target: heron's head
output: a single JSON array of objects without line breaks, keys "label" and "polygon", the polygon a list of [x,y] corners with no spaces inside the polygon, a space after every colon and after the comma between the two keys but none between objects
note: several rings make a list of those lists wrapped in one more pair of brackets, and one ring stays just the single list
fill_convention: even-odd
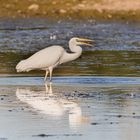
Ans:
[{"label": "heron's head", "polygon": [[75,38],[70,39],[69,44],[72,44],[77,46],[82,45],[91,46],[92,48],[94,40],[83,38],[73,37]]}]

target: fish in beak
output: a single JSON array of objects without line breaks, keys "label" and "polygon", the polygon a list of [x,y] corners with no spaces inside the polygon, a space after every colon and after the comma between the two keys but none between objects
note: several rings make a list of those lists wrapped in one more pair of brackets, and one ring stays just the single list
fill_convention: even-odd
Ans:
[{"label": "fish in beak", "polygon": [[78,45],[84,45],[91,46],[91,47],[95,45],[92,44],[90,44],[94,42],[94,40],[83,38],[78,38],[77,41],[78,41]]}]

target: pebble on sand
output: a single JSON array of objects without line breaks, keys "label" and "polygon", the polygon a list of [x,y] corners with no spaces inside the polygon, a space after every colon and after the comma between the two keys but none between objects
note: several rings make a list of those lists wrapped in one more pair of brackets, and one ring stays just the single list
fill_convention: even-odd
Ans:
[{"label": "pebble on sand", "polygon": [[63,14],[65,14],[67,11],[63,9],[60,9],[59,12]]},{"label": "pebble on sand", "polygon": [[28,8],[28,10],[37,11],[39,9],[39,5],[37,4],[31,4]]},{"label": "pebble on sand", "polygon": [[78,4],[78,7],[83,8],[85,8],[85,4]]},{"label": "pebble on sand", "polygon": [[11,5],[10,4],[6,4],[5,7],[6,9],[7,7],[7,9],[11,7]]},{"label": "pebble on sand", "polygon": [[107,15],[108,18],[112,18],[112,15],[110,14]]}]

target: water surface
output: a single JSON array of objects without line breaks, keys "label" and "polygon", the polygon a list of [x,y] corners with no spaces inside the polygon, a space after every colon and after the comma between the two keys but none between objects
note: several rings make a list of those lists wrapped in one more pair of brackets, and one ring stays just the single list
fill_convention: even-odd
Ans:
[{"label": "water surface", "polygon": [[[118,140],[126,140],[130,139],[139,140],[140,134],[140,108],[139,110],[140,102],[140,92],[139,79],[136,80],[132,79],[128,79],[128,83],[125,78],[117,79],[114,83],[108,82],[113,80],[113,78],[106,77],[102,77],[102,82],[100,77],[91,78],[89,77],[84,78],[78,77],[74,79],[68,77],[58,78],[54,79],[55,83],[53,84],[45,83],[47,84],[38,84],[39,79],[35,77],[30,78],[26,77],[17,79],[15,78],[3,78],[3,85],[0,86],[0,138],[14,140],[32,140],[37,139],[41,140],[42,138],[55,140],[56,139],[81,140],[88,139],[90,140],[94,139],[101,140],[107,139]],[[7,86],[6,81],[12,81],[13,85]],[[71,81],[75,81],[74,85]],[[67,82],[68,78],[70,82]],[[89,81],[85,83],[84,81]]]},{"label": "water surface", "polygon": [[[18,19],[12,20],[9,19],[5,20],[0,20],[0,75],[8,74],[13,75],[17,74],[15,71],[15,66],[19,61],[28,57],[37,51],[51,45],[61,45],[68,50],[68,42],[70,38],[75,36],[89,38],[95,40],[95,46],[90,48],[86,47],[83,47],[83,52],[82,56],[78,59],[72,62],[67,63],[62,65],[57,68],[54,74],[58,76],[59,75],[74,75],[82,75],[115,76],[139,76],[139,72],[140,66],[139,67],[140,57],[140,27],[139,23],[125,23],[103,22],[96,22],[91,20],[87,21],[52,21],[44,19]],[[30,74],[25,73],[22,75],[41,75],[45,73],[35,72],[28,73]]]},{"label": "water surface", "polygon": [[[140,80],[139,76],[140,72],[140,23],[134,23],[94,22],[94,20],[84,21],[57,21],[57,22],[44,19],[1,19],[0,22],[0,115],[0,139],[7,140],[30,140],[41,139],[82,140],[88,139],[89,140],[95,139],[96,140],[139,140],[140,133]],[[15,67],[19,61],[28,57],[37,51],[53,44],[63,45],[64,48],[68,50],[68,42],[70,38],[76,36],[90,38],[95,40],[95,46],[90,48],[83,47],[83,53],[81,57],[75,61],[64,64],[60,66],[54,71],[53,84],[44,84],[43,80],[44,72],[36,71],[32,71],[29,73],[16,74]]]}]

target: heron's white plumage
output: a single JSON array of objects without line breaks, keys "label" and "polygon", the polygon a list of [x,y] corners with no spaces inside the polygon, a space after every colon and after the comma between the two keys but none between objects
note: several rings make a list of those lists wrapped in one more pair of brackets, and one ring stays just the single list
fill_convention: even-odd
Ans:
[{"label": "heron's white plumage", "polygon": [[16,69],[20,71],[23,71],[37,69],[41,69],[46,70],[46,68],[47,68],[54,65],[59,61],[61,56],[63,55],[64,51],[64,49],[60,46],[51,46],[53,47],[49,47],[41,50],[34,54],[30,57],[25,60],[23,60],[17,65]]},{"label": "heron's white plumage", "polygon": [[[54,46],[48,47],[37,52],[28,58],[19,62],[16,67],[17,71],[17,72],[28,71],[36,69],[46,70],[46,73],[45,80],[46,78],[49,70],[50,74],[50,79],[51,81],[52,72],[53,68],[60,64],[77,59],[81,54],[82,52],[82,48],[80,46],[82,43],[79,41],[91,41],[92,40],[76,38],[72,38],[69,42],[69,47],[72,52],[73,53],[69,53],[65,51],[63,47],[59,46]],[[91,44],[85,43],[83,42],[83,43],[84,44],[89,45]]]}]

